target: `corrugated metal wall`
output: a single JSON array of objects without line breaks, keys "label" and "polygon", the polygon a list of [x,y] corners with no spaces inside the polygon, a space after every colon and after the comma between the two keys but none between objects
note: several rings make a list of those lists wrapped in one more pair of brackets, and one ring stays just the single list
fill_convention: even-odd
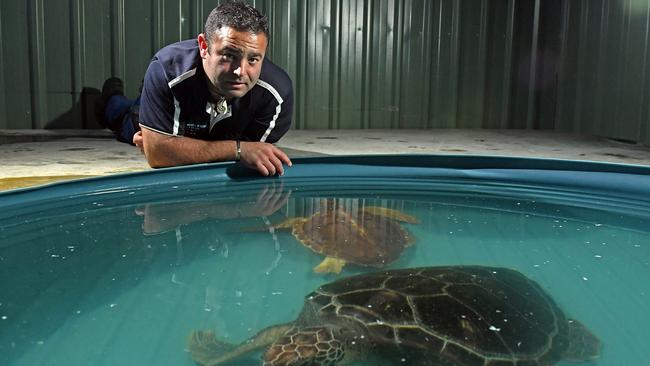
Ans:
[{"label": "corrugated metal wall", "polygon": [[[576,131],[650,143],[650,78],[648,56],[650,13],[650,0],[301,0],[249,1],[268,15],[273,25],[269,56],[289,71],[296,88],[295,128],[536,128]],[[128,94],[135,96],[150,57],[159,47],[180,39],[193,38],[201,30],[204,19],[218,1],[196,0],[4,0],[0,1],[0,128],[96,128],[91,103],[105,78],[114,74],[125,79]]]},{"label": "corrugated metal wall", "polygon": [[650,146],[650,39],[650,0],[624,0],[618,1],[596,0],[567,1],[562,4],[560,33],[556,36],[562,41],[556,56],[559,61],[555,127],[559,129],[579,131],[628,140],[643,141]]}]

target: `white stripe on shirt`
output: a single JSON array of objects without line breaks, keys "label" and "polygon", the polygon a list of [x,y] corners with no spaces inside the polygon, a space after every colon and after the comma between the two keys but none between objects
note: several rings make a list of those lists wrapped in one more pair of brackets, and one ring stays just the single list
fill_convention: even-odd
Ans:
[{"label": "white stripe on shirt", "polygon": [[174,96],[174,119],[173,130],[172,134],[174,135],[178,135],[179,131],[180,123],[180,104],[176,98]]},{"label": "white stripe on shirt", "polygon": [[266,89],[274,96],[278,103],[276,107],[276,112],[272,119],[269,123],[269,126],[265,132],[260,140],[261,142],[265,142],[268,137],[274,128],[278,117],[281,112],[281,107],[283,100],[277,90],[273,86],[268,83],[258,79],[257,84]]},{"label": "white stripe on shirt", "polygon": [[190,69],[192,70],[187,71],[170,81],[168,83],[169,88],[171,88],[177,84],[190,77],[194,76],[196,73],[196,68]]},{"label": "white stripe on shirt", "polygon": [[[172,135],[179,135],[180,123],[180,104],[174,96],[174,121]],[[194,68],[185,72],[167,83],[170,89],[179,83],[195,75],[196,73],[196,68]]]}]

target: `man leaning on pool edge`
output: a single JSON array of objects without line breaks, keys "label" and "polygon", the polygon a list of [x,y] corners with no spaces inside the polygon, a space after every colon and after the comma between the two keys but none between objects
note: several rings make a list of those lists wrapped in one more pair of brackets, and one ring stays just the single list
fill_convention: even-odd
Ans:
[{"label": "man leaning on pool edge", "polygon": [[133,143],[142,149],[150,166],[155,168],[217,161],[238,160],[263,175],[284,174],[283,163],[291,167],[291,161],[285,153],[272,144],[287,132],[291,124],[293,101],[291,81],[287,73],[264,57],[269,39],[268,22],[254,7],[238,2],[228,2],[217,7],[210,14],[205,25],[204,33],[199,34],[196,40],[186,40],[166,46],[153,57],[145,75],[139,109],[139,125],[142,129],[133,136]]}]

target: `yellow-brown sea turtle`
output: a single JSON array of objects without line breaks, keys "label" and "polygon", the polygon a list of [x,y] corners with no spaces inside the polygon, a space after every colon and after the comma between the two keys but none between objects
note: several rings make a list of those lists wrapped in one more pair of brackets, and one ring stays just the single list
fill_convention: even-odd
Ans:
[{"label": "yellow-brown sea turtle", "polygon": [[326,272],[339,273],[348,262],[363,266],[382,267],[393,262],[399,258],[403,250],[414,242],[412,235],[399,222],[414,223],[419,223],[418,219],[402,212],[384,207],[374,206],[361,207],[354,210],[344,208],[340,201],[335,199],[325,199],[320,202],[320,209],[307,217],[291,218],[273,226],[277,229],[290,229],[293,235],[301,244],[315,252],[327,256],[314,270],[320,273]]},{"label": "yellow-brown sea turtle", "polygon": [[343,365],[361,358],[366,365],[386,364],[437,366],[552,366],[561,360],[580,362],[597,358],[600,350],[600,341],[579,322],[568,318],[551,297],[534,281],[512,269],[477,266],[446,266],[382,271],[343,278],[322,286],[307,296],[301,313],[294,322],[268,327],[238,346],[232,346],[218,341],[211,331],[194,331],[189,338],[189,349],[194,360],[204,366],[226,365],[241,357],[266,348],[262,357],[264,366],[330,366]]}]

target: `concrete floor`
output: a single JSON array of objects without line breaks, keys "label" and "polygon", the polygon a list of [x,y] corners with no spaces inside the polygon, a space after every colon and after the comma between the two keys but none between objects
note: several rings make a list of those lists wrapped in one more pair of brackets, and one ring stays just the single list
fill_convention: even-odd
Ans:
[{"label": "concrete floor", "polygon": [[[545,131],[510,130],[292,130],[277,145],[282,148],[292,157],[323,155],[381,154],[459,154],[530,157],[597,161],[643,165],[650,165],[650,147],[614,141],[608,139]],[[151,169],[137,148],[112,140],[109,131],[0,131],[0,155],[2,159],[2,168],[0,172],[0,189],[9,189],[46,183],[59,180],[147,170]]]}]

